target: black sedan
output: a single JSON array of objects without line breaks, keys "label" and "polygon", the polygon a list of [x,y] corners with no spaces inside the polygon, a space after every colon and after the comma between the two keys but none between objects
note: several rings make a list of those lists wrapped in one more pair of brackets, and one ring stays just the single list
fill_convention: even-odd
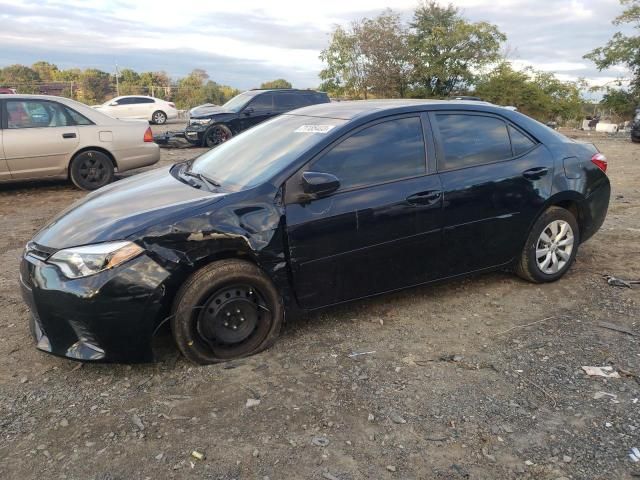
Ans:
[{"label": "black sedan", "polygon": [[37,233],[24,252],[20,276],[24,297],[32,313],[32,328],[39,350],[75,359],[128,362],[152,360],[151,337],[168,321],[178,347],[189,360],[204,364],[250,355],[269,347],[278,336],[287,313],[310,310],[422,284],[495,269],[510,269],[531,282],[552,282],[563,276],[574,261],[579,245],[593,235],[605,220],[610,194],[606,159],[592,145],[578,143],[517,112],[477,102],[449,101],[371,101],[316,105],[274,118],[191,161],[132,177],[91,193]]}]

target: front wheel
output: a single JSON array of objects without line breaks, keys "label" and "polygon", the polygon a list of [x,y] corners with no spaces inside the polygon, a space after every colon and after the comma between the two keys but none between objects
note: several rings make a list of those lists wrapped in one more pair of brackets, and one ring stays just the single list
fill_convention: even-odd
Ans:
[{"label": "front wheel", "polygon": [[94,190],[106,185],[112,181],[114,174],[114,166],[110,158],[105,154],[99,151],[89,150],[80,153],[74,157],[70,165],[70,178],[77,187],[84,190]]},{"label": "front wheel", "polygon": [[273,344],[280,332],[284,316],[282,303],[279,294],[269,279],[256,265],[243,260],[232,259],[213,262],[192,274],[178,292],[172,310],[171,325],[174,338],[179,349],[187,359],[198,364],[211,364],[248,356],[260,352]]},{"label": "front wheel", "polygon": [[516,271],[518,275],[527,280],[536,283],[552,282],[562,277],[568,270],[575,259],[579,244],[579,227],[573,214],[567,210],[559,207],[549,207],[538,219],[531,230],[519,261],[516,266]]},{"label": "front wheel", "polygon": [[167,117],[165,113],[161,111],[157,111],[152,114],[152,123],[159,125],[165,124],[167,120]]},{"label": "front wheel", "polygon": [[212,148],[218,145],[227,141],[232,137],[232,133],[230,129],[224,125],[219,124],[211,126],[205,133],[203,140],[203,146],[207,147]]}]

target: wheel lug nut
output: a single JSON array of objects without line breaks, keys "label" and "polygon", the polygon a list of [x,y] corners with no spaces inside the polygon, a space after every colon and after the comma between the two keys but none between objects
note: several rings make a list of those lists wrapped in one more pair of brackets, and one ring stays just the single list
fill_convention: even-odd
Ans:
[{"label": "wheel lug nut", "polygon": [[232,328],[233,330],[237,330],[237,326],[234,325]]},{"label": "wheel lug nut", "polygon": [[236,309],[236,313],[239,314],[240,312],[240,310],[238,309]]},{"label": "wheel lug nut", "polygon": [[228,317],[232,314],[230,312],[226,312],[226,316]]},{"label": "wheel lug nut", "polygon": [[224,322],[224,326],[227,327],[229,326],[229,323],[228,322]]},{"label": "wheel lug nut", "polygon": [[244,322],[245,320],[244,316],[243,318],[242,316],[240,319],[241,322]]}]

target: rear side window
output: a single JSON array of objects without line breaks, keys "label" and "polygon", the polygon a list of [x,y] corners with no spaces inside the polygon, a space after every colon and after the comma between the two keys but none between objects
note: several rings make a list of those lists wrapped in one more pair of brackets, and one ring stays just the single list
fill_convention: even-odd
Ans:
[{"label": "rear side window", "polygon": [[449,170],[490,163],[511,158],[512,154],[511,146],[506,123],[494,117],[476,115],[454,114],[436,114],[437,126],[439,131],[443,153],[438,160],[438,170]]},{"label": "rear side window", "polygon": [[255,113],[268,112],[273,110],[273,94],[263,94],[256,97],[249,105],[253,109]]},{"label": "rear side window", "polygon": [[342,191],[353,187],[371,185],[426,174],[426,155],[421,122],[418,117],[410,117],[379,123],[359,131],[337,145],[312,165],[309,170],[336,175],[340,181]]},{"label": "rear side window", "polygon": [[302,95],[290,93],[282,93],[274,95],[275,104],[275,108],[282,111],[287,111],[303,107],[310,104]]},{"label": "rear side window", "polygon": [[508,128],[512,146],[513,148],[513,155],[518,156],[525,153],[531,149],[535,146],[535,142],[525,135],[510,125],[509,124]]}]

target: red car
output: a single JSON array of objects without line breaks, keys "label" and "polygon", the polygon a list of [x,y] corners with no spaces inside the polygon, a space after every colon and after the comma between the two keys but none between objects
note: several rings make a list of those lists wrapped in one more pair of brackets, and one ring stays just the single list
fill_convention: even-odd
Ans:
[{"label": "red car", "polygon": [[14,94],[17,92],[13,89],[9,88],[0,87],[0,94]]}]

